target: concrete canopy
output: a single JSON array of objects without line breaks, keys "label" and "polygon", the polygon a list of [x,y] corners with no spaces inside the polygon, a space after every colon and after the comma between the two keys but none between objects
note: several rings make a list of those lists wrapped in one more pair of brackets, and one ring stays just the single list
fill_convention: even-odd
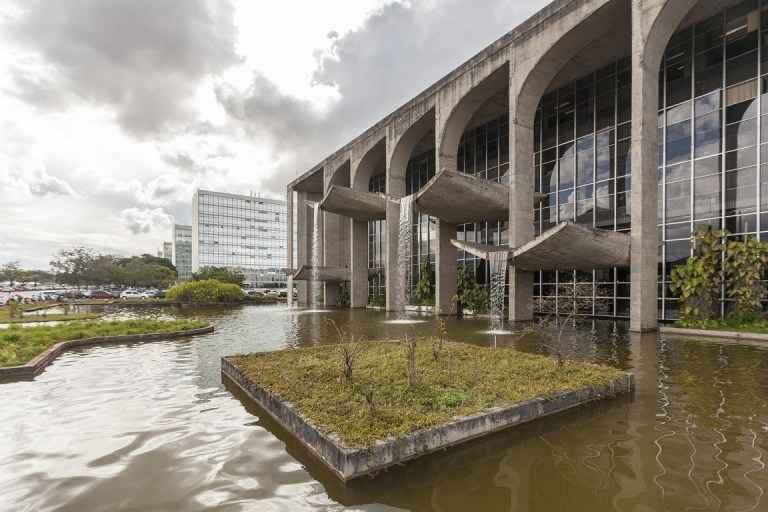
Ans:
[{"label": "concrete canopy", "polygon": [[510,251],[510,263],[519,269],[527,271],[569,269],[589,271],[598,268],[610,268],[616,266],[628,266],[630,262],[630,236],[627,234],[587,227],[571,223],[561,223],[545,232],[540,236],[516,249],[512,250],[506,247],[493,246],[463,241],[451,240],[455,246],[485,260],[491,252]]},{"label": "concrete canopy", "polygon": [[[347,281],[349,280],[349,268],[331,267],[317,267],[317,281],[333,283]],[[312,265],[302,265],[299,269],[293,276],[293,281],[313,281],[312,271],[313,269]]]},{"label": "concrete canopy", "polygon": [[332,213],[352,218],[359,221],[380,220],[386,218],[386,198],[384,194],[358,191],[352,190],[351,188],[335,185],[331,185],[327,193],[320,203],[320,209]]},{"label": "concrete canopy", "polygon": [[505,185],[453,171],[443,170],[437,174],[417,193],[415,201],[417,210],[451,224],[459,224],[471,222],[502,220],[507,220],[509,213],[509,188]]}]

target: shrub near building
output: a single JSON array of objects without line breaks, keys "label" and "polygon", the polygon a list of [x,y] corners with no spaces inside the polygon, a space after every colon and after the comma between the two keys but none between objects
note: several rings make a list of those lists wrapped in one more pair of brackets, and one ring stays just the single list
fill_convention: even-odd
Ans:
[{"label": "shrub near building", "polygon": [[176,284],[166,294],[166,300],[188,303],[230,303],[239,302],[245,299],[245,294],[238,285],[230,283],[223,283],[214,279],[194,281]]}]

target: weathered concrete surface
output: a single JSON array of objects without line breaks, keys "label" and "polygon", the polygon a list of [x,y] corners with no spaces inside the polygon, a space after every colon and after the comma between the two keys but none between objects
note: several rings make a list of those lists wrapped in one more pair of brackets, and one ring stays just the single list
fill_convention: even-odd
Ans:
[{"label": "weathered concrete surface", "polygon": [[328,191],[320,204],[320,208],[325,211],[354,219],[360,221],[381,220],[386,218],[386,198],[385,194],[359,191],[352,190],[351,188],[331,185]]},{"label": "weathered concrete surface", "polygon": [[593,386],[573,391],[562,392],[551,396],[532,399],[506,407],[495,407],[470,416],[460,417],[449,423],[416,432],[400,438],[382,440],[367,448],[348,448],[335,436],[326,434],[299,414],[291,403],[282,401],[250,380],[225,356],[221,362],[223,376],[229,379],[254,400],[337,476],[345,482],[366,475],[374,474],[390,466],[402,463],[448,447],[592,402],[632,392],[634,388],[634,377],[629,373],[604,386]]},{"label": "weathered concrete surface", "polygon": [[611,268],[617,266],[628,266],[630,262],[630,238],[627,234],[587,227],[570,223],[561,223],[545,232],[540,236],[513,251],[508,248],[455,240],[451,241],[454,246],[483,259],[487,259],[490,252],[510,251],[510,264],[524,271],[572,269],[589,271],[598,268]]},{"label": "weathered concrete surface", "polygon": [[[286,249],[287,253],[287,258],[286,260],[288,268],[294,268],[296,264],[294,260],[294,254],[293,250],[294,238],[293,200],[294,196],[293,189],[289,186],[286,190],[286,197],[287,213],[286,217],[287,227],[287,245]],[[292,276],[288,274],[286,286],[288,291],[287,300],[288,306],[293,306],[294,303],[293,284]]]},{"label": "weathered concrete surface", "polygon": [[438,238],[435,257],[435,305],[435,313],[439,315],[447,315],[455,313],[454,308],[454,297],[457,292],[457,250],[450,240],[455,239],[457,232],[457,225],[440,219],[438,223]]},{"label": "weathered concrete surface", "polygon": [[62,353],[71,348],[105,344],[152,341],[185,337],[214,332],[214,325],[209,325],[201,328],[165,333],[152,333],[128,335],[106,336],[95,337],[64,341],[56,343],[24,365],[0,368],[0,380],[28,379],[34,377],[50,364]]},{"label": "weathered concrete surface", "polygon": [[[328,283],[337,283],[349,280],[349,269],[347,268],[322,266],[324,267],[318,267],[317,281]],[[299,269],[293,276],[293,281],[313,281],[312,273],[313,267],[310,265],[302,265]]]},{"label": "weathered concrete surface", "polygon": [[415,201],[418,210],[451,224],[458,224],[472,222],[506,220],[509,214],[509,186],[457,172],[444,170],[438,173],[417,193]]}]

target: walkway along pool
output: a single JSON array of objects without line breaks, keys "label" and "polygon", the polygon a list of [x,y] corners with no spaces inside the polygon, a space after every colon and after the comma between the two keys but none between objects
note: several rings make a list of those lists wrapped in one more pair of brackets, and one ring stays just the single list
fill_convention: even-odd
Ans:
[{"label": "walkway along pool", "polygon": [[[581,322],[578,332],[566,329],[558,348],[575,359],[600,362],[635,374],[635,396],[577,409],[450,449],[390,470],[376,479],[342,485],[244,396],[221,385],[220,356],[313,345],[336,339],[326,317],[362,336],[395,337],[407,332],[433,332],[434,324],[396,325],[382,323],[385,313],[366,311],[336,311],[318,315],[298,314],[282,306],[220,310],[156,309],[145,312],[157,317],[194,316],[213,322],[217,331],[191,339],[83,348],[64,353],[32,381],[0,384],[0,510],[343,510],[350,506],[357,510],[573,510],[576,503],[583,510],[762,510],[766,508],[768,429],[768,346],[722,343],[712,340],[626,335],[622,324]],[[524,336],[496,336],[497,343],[531,353],[547,353],[555,348],[556,333],[538,332]],[[487,329],[487,319],[450,320],[447,325],[450,339],[489,344],[494,341],[476,331]],[[108,318],[137,314],[116,308],[107,309]]]}]

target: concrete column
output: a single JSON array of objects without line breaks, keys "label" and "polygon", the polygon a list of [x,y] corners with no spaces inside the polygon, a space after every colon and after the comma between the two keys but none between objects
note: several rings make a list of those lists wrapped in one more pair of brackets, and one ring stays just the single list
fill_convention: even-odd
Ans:
[{"label": "concrete column", "polygon": [[[533,219],[534,180],[533,159],[533,127],[523,124],[516,118],[513,111],[510,124],[510,168],[508,173],[510,190],[510,209],[508,227],[509,246],[513,249],[519,247],[534,238]],[[512,264],[509,268],[509,320],[513,322],[520,321],[528,321],[533,319],[533,273],[518,270]]]},{"label": "concrete column", "polygon": [[[325,212],[321,212],[322,226],[321,233],[323,233],[322,242],[323,265],[329,267],[342,267],[341,256],[341,247],[346,236],[342,237],[342,226],[348,222],[348,219],[342,218],[336,214]],[[324,288],[324,306],[336,306],[338,293],[339,283],[325,283]]]},{"label": "concrete column", "polygon": [[293,257],[293,245],[294,241],[293,230],[294,223],[293,214],[293,191],[291,187],[287,187],[286,195],[287,219],[287,243],[286,247],[287,255],[286,260],[287,274],[287,281],[286,285],[287,289],[287,304],[292,307],[294,303],[293,290],[293,285],[292,272],[296,269]]},{"label": "concrete column", "polygon": [[438,235],[436,255],[436,267],[435,271],[436,279],[435,302],[435,314],[442,315],[449,315],[454,313],[454,303],[453,299],[457,291],[457,248],[449,241],[456,238],[457,234],[457,228],[455,224],[449,224],[443,221],[438,221]]},{"label": "concrete column", "polygon": [[661,55],[646,54],[646,41],[648,25],[652,20],[640,5],[633,3],[632,18],[632,91],[631,210],[631,292],[630,329],[635,332],[657,330],[657,267],[658,263],[657,246],[657,135],[658,81]]},{"label": "concrete column", "polygon": [[[297,249],[297,254],[296,269],[309,263],[310,251],[311,232],[309,208],[306,203],[307,199],[307,193],[302,191],[297,191],[296,197],[297,207],[297,217],[296,221],[297,233],[296,237]],[[307,281],[299,281],[297,284],[297,301],[300,306],[307,306],[309,303],[309,287]]]},{"label": "concrete column", "polygon": [[351,273],[350,292],[350,306],[353,308],[365,308],[368,302],[368,223],[365,221],[358,221],[351,218],[350,227],[350,258]]}]

